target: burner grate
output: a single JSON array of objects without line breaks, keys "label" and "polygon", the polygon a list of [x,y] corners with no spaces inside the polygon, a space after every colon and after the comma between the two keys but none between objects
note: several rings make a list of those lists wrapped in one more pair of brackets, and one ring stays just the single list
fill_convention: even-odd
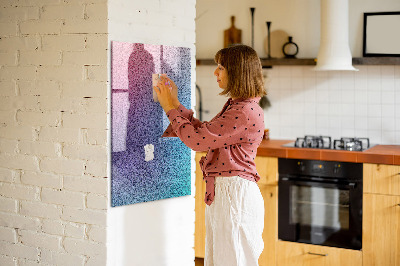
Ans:
[{"label": "burner grate", "polygon": [[307,148],[326,149],[330,149],[352,151],[363,151],[371,147],[370,142],[368,138],[358,138],[356,137],[352,138],[348,137],[344,137],[337,139],[332,142],[330,136],[312,135],[306,135],[303,137],[298,137],[295,142],[290,143],[283,145],[288,147]]},{"label": "burner grate", "polygon": [[369,148],[370,147],[370,143],[368,138],[342,138],[338,140],[334,140],[334,149],[344,150],[355,151],[362,151]]},{"label": "burner grate", "polygon": [[295,147],[312,148],[317,148],[330,149],[331,147],[331,137],[327,136],[317,136],[307,135],[303,138],[297,138],[295,143],[294,145]]}]

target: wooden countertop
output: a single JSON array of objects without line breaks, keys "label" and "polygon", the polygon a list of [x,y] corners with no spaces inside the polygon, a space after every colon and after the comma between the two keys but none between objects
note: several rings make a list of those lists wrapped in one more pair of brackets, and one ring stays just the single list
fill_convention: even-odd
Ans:
[{"label": "wooden countertop", "polygon": [[394,165],[400,165],[400,145],[376,145],[369,149],[362,152],[352,151],[330,150],[306,148],[302,148],[282,147],[282,145],[295,141],[293,140],[263,140],[257,151],[257,156],[263,156],[283,158],[318,160],[365,163],[385,164]]}]

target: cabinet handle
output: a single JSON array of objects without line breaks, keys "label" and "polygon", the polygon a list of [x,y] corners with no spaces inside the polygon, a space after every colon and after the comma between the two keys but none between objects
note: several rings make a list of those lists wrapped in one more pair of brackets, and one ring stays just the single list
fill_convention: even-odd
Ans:
[{"label": "cabinet handle", "polygon": [[308,252],[308,254],[313,255],[324,256],[328,256],[328,254],[322,254],[318,253]]}]

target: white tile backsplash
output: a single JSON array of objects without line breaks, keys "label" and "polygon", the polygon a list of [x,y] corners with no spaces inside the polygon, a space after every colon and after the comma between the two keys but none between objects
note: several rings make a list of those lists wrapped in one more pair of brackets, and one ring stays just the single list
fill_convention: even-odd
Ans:
[{"label": "white tile backsplash", "polygon": [[393,90],[389,91],[382,91],[382,95],[381,102],[383,105],[386,104],[394,104],[395,102],[395,91]]},{"label": "white tile backsplash", "polygon": [[371,77],[368,77],[367,83],[367,87],[368,91],[373,91],[380,92],[381,90],[381,82],[382,84],[380,77],[375,77],[375,75]]},{"label": "white tile backsplash", "polygon": [[382,117],[382,106],[378,104],[370,104],[368,105],[368,109],[367,116],[370,118],[378,118]]},{"label": "white tile backsplash", "polygon": [[352,88],[347,88],[342,90],[341,98],[341,102],[344,103],[346,103],[354,105],[355,98],[354,83]]},{"label": "white tile backsplash", "polygon": [[355,108],[354,103],[342,103],[339,108],[340,108],[341,112],[339,113],[345,118],[349,117],[353,119],[354,119],[355,112]]},{"label": "white tile backsplash", "polygon": [[324,88],[317,88],[316,97],[316,101],[318,104],[322,104],[327,103],[330,101],[329,96],[329,90]]},{"label": "white tile backsplash", "polygon": [[395,131],[396,129],[395,123],[393,123],[393,117],[383,117],[382,120],[382,130],[383,132],[390,131]]},{"label": "white tile backsplash", "polygon": [[395,70],[395,66],[389,65],[391,66],[381,66],[381,74],[383,78],[394,79]]},{"label": "white tile backsplash", "polygon": [[355,116],[358,117],[367,117],[368,115],[368,105],[366,104],[354,104],[355,112]]},{"label": "white tile backsplash", "polygon": [[395,89],[395,81],[394,76],[389,76],[391,75],[387,76],[381,81],[382,85],[382,92],[390,91],[394,91]]},{"label": "white tile backsplash", "polygon": [[[357,65],[358,71],[313,71],[313,66],[275,66],[271,69],[263,70],[267,77],[265,81],[271,106],[268,110],[264,110],[266,128],[270,128],[270,137],[276,139],[294,139],[305,134],[328,135],[335,139],[342,137],[370,137],[371,143],[390,144],[400,144],[400,66],[375,66]],[[208,114],[203,114],[203,120],[209,120],[220,111],[227,98],[217,95],[220,91],[213,75],[215,66],[197,66],[197,84],[201,87],[202,95],[203,110],[209,110]]]},{"label": "white tile backsplash", "polygon": [[381,104],[381,91],[379,90],[377,91],[367,91],[368,104]]},{"label": "white tile backsplash", "polygon": [[[368,129],[368,118],[366,117],[355,117],[355,132],[362,132],[362,135],[365,135],[365,131],[366,133]],[[359,136],[360,135],[356,133],[355,136]]]},{"label": "white tile backsplash", "polygon": [[395,107],[394,105],[386,104],[384,105],[382,105],[382,118],[394,118],[395,116]]}]

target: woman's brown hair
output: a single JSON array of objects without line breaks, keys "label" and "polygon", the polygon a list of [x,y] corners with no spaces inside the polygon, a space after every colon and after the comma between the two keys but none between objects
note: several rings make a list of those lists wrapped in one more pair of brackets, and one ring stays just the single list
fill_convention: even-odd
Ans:
[{"label": "woman's brown hair", "polygon": [[265,90],[261,62],[255,50],[248,46],[244,45],[234,45],[227,48],[223,48],[217,52],[214,59],[216,63],[222,65],[227,70],[228,78],[228,83],[227,88],[222,91],[219,95],[227,95],[233,98],[244,98],[261,97],[267,94]]}]

